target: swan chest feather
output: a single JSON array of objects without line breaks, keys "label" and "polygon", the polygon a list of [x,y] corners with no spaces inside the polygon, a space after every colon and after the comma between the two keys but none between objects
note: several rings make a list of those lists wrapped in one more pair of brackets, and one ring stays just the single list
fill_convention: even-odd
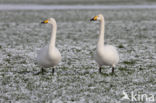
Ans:
[{"label": "swan chest feather", "polygon": [[57,48],[51,49],[49,51],[49,47],[47,46],[43,48],[38,52],[37,59],[38,62],[41,66],[46,67],[51,67],[57,65],[61,60],[61,55]]},{"label": "swan chest feather", "polygon": [[106,45],[102,47],[97,47],[96,54],[96,60],[97,62],[100,66],[105,65],[110,65],[108,66],[116,65],[118,63],[119,59],[118,53],[115,47],[114,47],[110,45]]}]

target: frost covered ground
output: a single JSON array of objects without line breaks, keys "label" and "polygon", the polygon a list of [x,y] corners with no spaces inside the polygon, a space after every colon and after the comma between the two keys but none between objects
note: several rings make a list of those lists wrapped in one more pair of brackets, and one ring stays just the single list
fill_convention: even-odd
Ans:
[{"label": "frost covered ground", "polygon": [[[152,94],[156,95],[156,22],[156,9],[142,9],[138,10],[132,9],[120,10],[53,10],[31,11],[33,10],[25,11],[0,11],[0,84],[0,102],[5,103],[12,101],[12,103],[18,102],[19,103],[49,103],[53,101],[55,103],[61,103],[61,101],[67,103],[128,103],[129,101],[125,102],[120,100],[123,96],[122,91],[126,91],[129,95],[133,90],[135,93],[146,94]],[[94,60],[94,56],[98,34],[99,26],[97,22],[90,22],[89,19],[98,14],[101,13],[105,16],[106,24],[105,43],[114,45],[118,48],[120,55],[120,62],[115,70],[115,75],[110,75],[111,68],[103,65],[102,74],[98,74],[98,67]],[[44,75],[34,75],[34,73],[39,71],[40,67],[35,62],[36,52],[48,43],[50,38],[51,29],[51,25],[41,25],[40,22],[50,17],[53,17],[57,20],[58,28],[56,44],[62,55],[62,61],[59,66],[56,67],[54,76],[50,67]]]}]

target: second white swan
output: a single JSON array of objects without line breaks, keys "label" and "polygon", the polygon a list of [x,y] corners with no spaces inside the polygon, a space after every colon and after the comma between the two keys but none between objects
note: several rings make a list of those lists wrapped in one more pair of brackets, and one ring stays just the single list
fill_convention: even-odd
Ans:
[{"label": "second white swan", "polygon": [[100,14],[96,16],[91,19],[90,21],[98,21],[96,20],[100,21],[101,25],[100,23],[100,32],[98,41],[96,49],[96,58],[95,58],[97,63],[98,63],[99,67],[99,71],[101,74],[101,66],[103,65],[107,65],[112,67],[112,73],[114,73],[114,69],[117,64],[119,60],[119,55],[115,47],[111,45],[104,45],[104,32],[105,28],[104,23],[104,18],[102,14]]},{"label": "second white swan", "polygon": [[[57,26],[56,22],[54,18],[50,18],[40,23],[46,24],[48,23],[52,25],[52,30],[53,28],[51,36],[50,43],[39,51],[37,55],[37,61],[40,65],[45,68],[52,67],[56,66],[61,60],[61,55],[59,51],[55,46],[56,36]],[[52,72],[54,73],[54,67]],[[43,72],[43,68],[42,69]]]}]

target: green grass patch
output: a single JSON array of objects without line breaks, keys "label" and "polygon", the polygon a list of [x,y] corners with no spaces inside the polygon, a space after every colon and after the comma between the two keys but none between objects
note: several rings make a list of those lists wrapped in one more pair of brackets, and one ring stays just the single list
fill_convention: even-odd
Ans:
[{"label": "green grass patch", "polygon": [[137,62],[134,60],[130,60],[132,61],[125,61],[122,63],[129,65],[133,65]]},{"label": "green grass patch", "polygon": [[123,48],[125,47],[121,44],[117,47],[119,48]]}]

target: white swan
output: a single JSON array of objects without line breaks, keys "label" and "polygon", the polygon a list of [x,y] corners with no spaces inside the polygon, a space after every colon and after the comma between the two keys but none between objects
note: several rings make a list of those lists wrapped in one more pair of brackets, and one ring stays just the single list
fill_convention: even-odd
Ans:
[{"label": "white swan", "polygon": [[[57,26],[56,22],[54,18],[50,18],[40,23],[47,24],[47,23],[52,24],[52,30],[53,28],[51,35],[51,37],[49,45],[46,46],[40,50],[37,54],[37,62],[42,66],[42,70],[43,72],[43,67],[49,68],[47,67],[53,67],[57,65],[61,60],[61,55],[59,51],[55,46],[56,36]],[[53,74],[54,72],[54,67],[53,69]]]},{"label": "white swan", "polygon": [[119,60],[119,56],[117,51],[115,47],[111,45],[104,45],[104,32],[105,28],[104,23],[104,18],[102,14],[98,14],[100,15],[96,16],[89,21],[94,21],[99,20],[101,24],[100,25],[100,31],[99,38],[96,49],[96,55],[95,57],[96,61],[99,65],[99,71],[101,74],[101,66],[103,65],[107,65],[112,67],[112,73],[114,73],[114,69]]}]

